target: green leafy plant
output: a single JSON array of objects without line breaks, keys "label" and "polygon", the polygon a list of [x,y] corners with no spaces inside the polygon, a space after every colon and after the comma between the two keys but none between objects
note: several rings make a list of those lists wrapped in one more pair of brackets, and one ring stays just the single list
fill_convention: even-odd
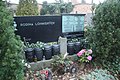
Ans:
[{"label": "green leafy plant", "polygon": [[45,44],[45,43],[37,41],[36,43],[31,43],[31,44],[28,42],[24,42],[25,44],[25,48],[43,48]]},{"label": "green leafy plant", "polygon": [[55,44],[57,44],[57,42],[54,42],[46,43],[38,41],[35,43],[30,43],[25,41],[25,38],[24,41],[25,46],[23,47],[28,48],[44,48],[45,45],[50,45],[51,46]]},{"label": "green leafy plant", "polygon": [[[64,73],[64,69],[65,59],[63,54],[59,54],[61,55],[55,55],[51,58],[53,59],[51,64],[52,66],[52,71],[54,71],[58,73],[60,70],[60,74],[63,74]],[[68,61],[68,59],[65,60]],[[56,69],[56,67],[57,67],[57,68]]]},{"label": "green leafy plant", "polygon": [[64,64],[64,55],[60,54],[61,55],[55,55],[53,56],[52,65],[54,67],[58,67],[60,65]]},{"label": "green leafy plant", "polygon": [[83,49],[77,53],[78,61],[81,63],[88,62],[92,60],[92,55],[91,57],[92,51],[91,49],[88,50],[84,49]]},{"label": "green leafy plant", "polygon": [[[73,71],[73,74],[76,70],[76,68],[74,64],[73,65],[73,61],[69,60],[66,56],[68,55],[66,54],[64,55],[62,54],[58,55],[56,55],[53,57],[52,64],[52,68],[54,72],[54,73],[63,74],[66,72],[71,72],[72,74],[72,70],[74,67],[75,71]],[[57,68],[56,69],[56,67],[57,67]]]},{"label": "green leafy plant", "polygon": [[95,70],[84,76],[83,80],[117,80],[119,79],[115,79],[115,77],[110,74],[107,70],[99,69],[95,69]]}]

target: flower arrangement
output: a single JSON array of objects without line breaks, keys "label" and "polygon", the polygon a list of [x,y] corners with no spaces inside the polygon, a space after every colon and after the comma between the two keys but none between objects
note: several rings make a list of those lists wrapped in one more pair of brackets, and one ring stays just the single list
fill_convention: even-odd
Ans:
[{"label": "flower arrangement", "polygon": [[92,51],[91,49],[87,50],[85,49],[83,49],[77,53],[77,56],[79,60],[78,61],[83,63],[84,62],[88,62],[92,60],[92,55],[91,57]]}]

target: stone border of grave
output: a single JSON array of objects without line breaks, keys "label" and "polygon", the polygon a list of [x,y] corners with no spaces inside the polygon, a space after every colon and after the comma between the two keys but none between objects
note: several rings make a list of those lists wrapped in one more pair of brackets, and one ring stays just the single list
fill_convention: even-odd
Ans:
[{"label": "stone border of grave", "polygon": [[[47,68],[50,68],[51,66],[52,60],[54,59],[49,59],[51,60],[45,60],[34,62],[29,63],[31,67],[31,70],[39,70]],[[74,60],[74,57],[77,55],[68,55],[68,57],[70,60]]]}]

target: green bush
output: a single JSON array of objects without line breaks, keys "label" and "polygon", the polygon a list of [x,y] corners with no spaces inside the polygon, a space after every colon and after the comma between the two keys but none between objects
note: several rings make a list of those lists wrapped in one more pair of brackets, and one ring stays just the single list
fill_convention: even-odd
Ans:
[{"label": "green bush", "polygon": [[22,42],[19,37],[14,34],[14,27],[11,25],[13,25],[12,21],[13,23],[13,18],[10,13],[7,9],[4,2],[0,0],[0,80],[23,80],[24,78],[23,72],[22,55],[24,55],[20,53],[22,53],[23,46]]},{"label": "green bush", "polygon": [[106,60],[113,61],[114,57],[116,56],[120,56],[120,47],[119,49],[120,45],[120,1],[118,0],[108,0],[100,4],[96,7],[95,14],[93,18],[93,21],[94,27],[93,27],[87,31],[90,31],[88,36],[87,38],[93,51],[94,51],[94,53],[99,59],[100,60],[104,60],[102,59]]},{"label": "green bush", "polygon": [[108,70],[113,72],[113,74],[118,74],[119,76],[120,70],[120,57],[119,59],[120,53],[120,47],[119,49],[120,43],[120,9],[119,4],[120,6],[120,1],[118,0],[108,0],[106,1],[105,2],[100,4],[96,7],[95,14],[93,18],[93,22],[94,26],[89,28],[87,31],[87,39],[90,45],[91,48],[92,46],[93,53],[97,58],[97,64],[98,62],[103,65],[102,66],[103,68],[108,69]]},{"label": "green bush", "polygon": [[112,75],[119,77],[120,71],[120,57],[119,56],[115,56],[117,57],[113,57],[115,58],[114,61],[110,62],[110,61],[103,60],[103,62],[101,63],[103,63],[102,67],[105,69],[110,70],[108,71],[112,72]]}]

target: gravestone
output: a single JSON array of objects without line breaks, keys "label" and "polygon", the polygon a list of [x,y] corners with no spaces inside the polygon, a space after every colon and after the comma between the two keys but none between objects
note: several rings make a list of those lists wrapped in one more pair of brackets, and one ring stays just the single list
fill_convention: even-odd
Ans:
[{"label": "gravestone", "polygon": [[60,44],[60,52],[61,54],[65,54],[67,51],[67,38],[59,37],[59,41],[58,41]]},{"label": "gravestone", "polygon": [[61,16],[22,16],[18,17],[19,16],[15,17],[14,18],[14,26],[16,30],[17,28],[17,31],[15,33],[18,35],[20,35],[22,40],[25,38],[26,41],[32,43],[36,43],[37,41],[46,42],[44,43],[50,42],[54,42],[58,41],[59,36],[62,35],[61,26],[62,22],[61,24]]},{"label": "gravestone", "polygon": [[50,16],[44,15],[46,16],[20,16],[14,17],[14,27],[16,31],[14,32],[18,35],[20,35],[21,39],[24,40],[24,39],[28,42],[32,43],[36,43],[37,41],[46,42],[44,43],[50,42],[54,42],[58,41],[59,36],[66,37],[66,38],[70,38],[83,37],[84,35],[84,19],[85,14],[63,14],[61,15],[56,16],[54,15]]}]

